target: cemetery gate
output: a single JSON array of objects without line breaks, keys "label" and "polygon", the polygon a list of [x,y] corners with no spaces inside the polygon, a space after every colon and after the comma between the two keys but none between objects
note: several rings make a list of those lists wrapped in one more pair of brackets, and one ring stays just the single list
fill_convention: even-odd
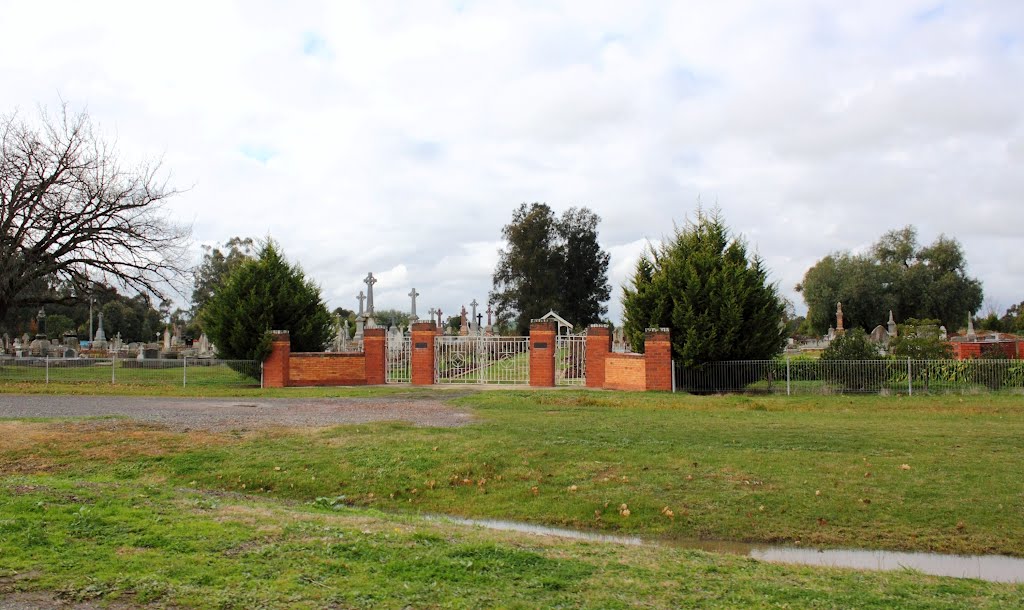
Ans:
[{"label": "cemetery gate", "polygon": [[469,336],[438,336],[435,342],[435,383],[442,384],[529,384],[529,337]]},{"label": "cemetery gate", "polygon": [[585,386],[586,378],[586,334],[582,335],[559,335],[556,339],[555,364],[555,375],[556,385],[563,386]]},{"label": "cemetery gate", "polygon": [[386,374],[385,383],[411,383],[411,337],[398,334],[388,333],[386,344],[385,365]]}]

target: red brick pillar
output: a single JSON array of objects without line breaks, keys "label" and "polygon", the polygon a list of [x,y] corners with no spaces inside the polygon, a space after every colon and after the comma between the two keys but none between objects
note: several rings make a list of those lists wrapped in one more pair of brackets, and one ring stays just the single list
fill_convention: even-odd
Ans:
[{"label": "red brick pillar", "polygon": [[263,362],[263,387],[273,388],[288,387],[290,380],[289,368],[290,364],[290,331],[274,330],[271,333],[272,337],[271,352]]},{"label": "red brick pillar", "polygon": [[604,387],[605,377],[606,358],[611,351],[612,343],[612,333],[608,324],[593,324],[588,327],[586,338],[586,372],[586,387],[599,388]]},{"label": "red brick pillar", "polygon": [[411,338],[412,347],[411,358],[411,385],[430,385],[434,384],[435,368],[435,354],[436,322],[417,322],[412,325]]},{"label": "red brick pillar", "polygon": [[530,331],[530,354],[529,358],[530,366],[529,377],[531,387],[555,387],[555,355],[557,326],[554,320],[538,320],[531,320]]},{"label": "red brick pillar", "polygon": [[368,385],[382,385],[386,383],[386,329],[379,327],[364,329],[364,350],[366,381]]},{"label": "red brick pillar", "polygon": [[672,351],[670,339],[670,333],[668,328],[647,328],[645,332],[645,348],[646,390],[665,391],[672,391],[672,372],[671,357]]}]

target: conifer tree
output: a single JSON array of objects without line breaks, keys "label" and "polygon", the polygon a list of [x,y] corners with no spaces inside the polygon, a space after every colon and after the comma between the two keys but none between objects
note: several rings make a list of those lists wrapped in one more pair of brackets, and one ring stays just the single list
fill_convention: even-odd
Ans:
[{"label": "conifer tree", "polygon": [[231,273],[207,302],[201,313],[203,326],[211,340],[215,343],[220,357],[230,359],[263,360],[270,352],[270,330],[289,330],[293,351],[321,351],[330,339],[333,319],[321,297],[319,286],[307,279],[298,265],[289,265],[274,242],[268,239],[263,245],[256,259],[245,260]]},{"label": "conifer tree", "polygon": [[672,239],[641,257],[629,285],[624,288],[624,332],[635,350],[642,349],[644,329],[650,327],[666,327],[670,329],[674,357],[681,366],[693,368],[715,361],[764,359],[777,355],[785,343],[785,329],[782,325],[785,308],[775,285],[769,282],[764,264],[758,256],[748,257],[745,242],[731,236],[718,211],[708,214],[698,208],[694,221],[675,231]]}]

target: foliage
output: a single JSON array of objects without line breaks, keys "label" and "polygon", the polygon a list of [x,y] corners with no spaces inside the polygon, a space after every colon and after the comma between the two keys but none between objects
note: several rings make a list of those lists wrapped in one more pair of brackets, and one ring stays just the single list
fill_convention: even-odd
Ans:
[{"label": "foliage", "polygon": [[884,359],[877,345],[871,342],[867,334],[860,328],[852,328],[836,336],[822,353],[820,358],[822,362],[840,361],[840,365],[826,367],[823,376],[828,381],[839,386],[848,391],[863,391],[873,387],[879,381],[888,378],[888,371],[881,371],[872,363]]},{"label": "foliage", "polygon": [[821,360],[855,361],[860,360],[879,360],[883,358],[878,346],[871,341],[866,333],[861,328],[853,328],[839,334],[832,340],[827,348],[821,354]]},{"label": "foliage", "polygon": [[610,255],[601,249],[597,239],[597,226],[601,218],[586,208],[570,208],[558,219],[547,204],[534,203],[529,206],[523,203],[514,211],[512,221],[501,231],[508,246],[499,252],[499,261],[494,273],[490,300],[495,306],[497,327],[512,324],[521,335],[528,332],[530,320],[538,318],[552,310],[580,328],[598,322],[607,311],[605,304],[610,295],[607,273]]},{"label": "foliage", "polygon": [[374,319],[377,325],[382,327],[389,328],[392,324],[400,326],[404,328],[409,326],[410,313],[396,309],[379,309],[374,312]]},{"label": "foliage", "polygon": [[[158,295],[169,285],[174,286],[184,274],[182,258],[189,231],[168,221],[163,214],[163,203],[177,191],[167,188],[158,176],[159,165],[139,164],[128,169],[121,163],[112,143],[98,136],[87,113],[71,114],[64,106],[55,117],[42,110],[36,123],[25,122],[17,113],[0,116],[0,235],[4,236],[0,254],[0,320],[15,306],[51,303],[69,303],[87,298],[92,283],[117,284],[133,291]],[[37,289],[41,279],[49,287],[65,285],[65,293]]]},{"label": "foliage", "polygon": [[289,265],[273,241],[269,240],[261,246],[257,259],[245,260],[235,269],[203,308],[201,316],[204,327],[210,338],[217,346],[221,358],[262,361],[270,352],[270,330],[286,330],[290,332],[292,351],[321,351],[330,339],[333,325],[332,317],[322,299],[319,287],[311,280],[307,280],[299,265]]},{"label": "foliage", "polygon": [[898,326],[897,336],[890,341],[890,349],[893,356],[904,359],[908,358],[916,360],[939,360],[952,358],[952,347],[947,341],[941,338],[939,320],[923,320],[909,319]]},{"label": "foliage", "polygon": [[192,304],[191,313],[193,318],[200,318],[200,312],[223,284],[228,276],[245,261],[254,259],[256,251],[256,244],[253,238],[232,237],[223,246],[224,250],[219,247],[204,245],[202,262],[195,270],[195,280],[192,296]]},{"label": "foliage", "polygon": [[967,275],[967,262],[962,248],[956,239],[941,236],[928,246],[918,245],[916,229],[909,227],[885,233],[867,254],[856,255],[846,252],[833,253],[822,259],[807,271],[802,282],[795,288],[802,293],[808,308],[808,320],[815,333],[824,333],[834,322],[836,303],[842,301],[846,328],[858,326],[870,328],[886,320],[891,309],[896,319],[935,318],[952,330],[963,325],[968,314],[978,309],[982,302],[982,287],[980,281]]},{"label": "foliage", "polygon": [[698,208],[695,221],[689,222],[657,250],[653,248],[639,259],[630,284],[624,288],[624,331],[634,350],[642,351],[644,330],[648,327],[670,327],[674,355],[682,367],[696,367],[713,361],[767,359],[779,353],[785,343],[786,329],[783,324],[784,306],[775,286],[768,281],[768,272],[759,256],[748,257],[745,242],[732,237],[717,211],[709,214]]}]

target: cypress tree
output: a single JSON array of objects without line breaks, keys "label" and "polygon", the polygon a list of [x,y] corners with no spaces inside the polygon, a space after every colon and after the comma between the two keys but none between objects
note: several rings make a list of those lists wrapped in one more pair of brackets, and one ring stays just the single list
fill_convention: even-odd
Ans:
[{"label": "cypress tree", "polygon": [[262,360],[270,353],[271,345],[270,330],[289,330],[293,351],[321,351],[330,339],[332,328],[332,318],[321,296],[319,287],[311,280],[307,279],[298,265],[289,265],[272,240],[268,239],[261,249],[257,258],[243,261],[227,278],[201,311],[203,326],[210,338],[216,344],[219,357],[230,359]]},{"label": "cypress tree", "polygon": [[785,330],[782,324],[784,305],[775,285],[769,282],[766,268],[758,256],[748,257],[745,243],[740,239],[732,237],[717,210],[709,215],[698,208],[695,220],[675,230],[672,238],[658,248],[651,248],[640,259],[629,285],[624,288],[624,332],[635,350],[642,349],[644,329],[648,327],[668,327],[671,331],[673,355],[680,365],[691,368],[715,361],[765,359],[778,355],[785,343]]}]

